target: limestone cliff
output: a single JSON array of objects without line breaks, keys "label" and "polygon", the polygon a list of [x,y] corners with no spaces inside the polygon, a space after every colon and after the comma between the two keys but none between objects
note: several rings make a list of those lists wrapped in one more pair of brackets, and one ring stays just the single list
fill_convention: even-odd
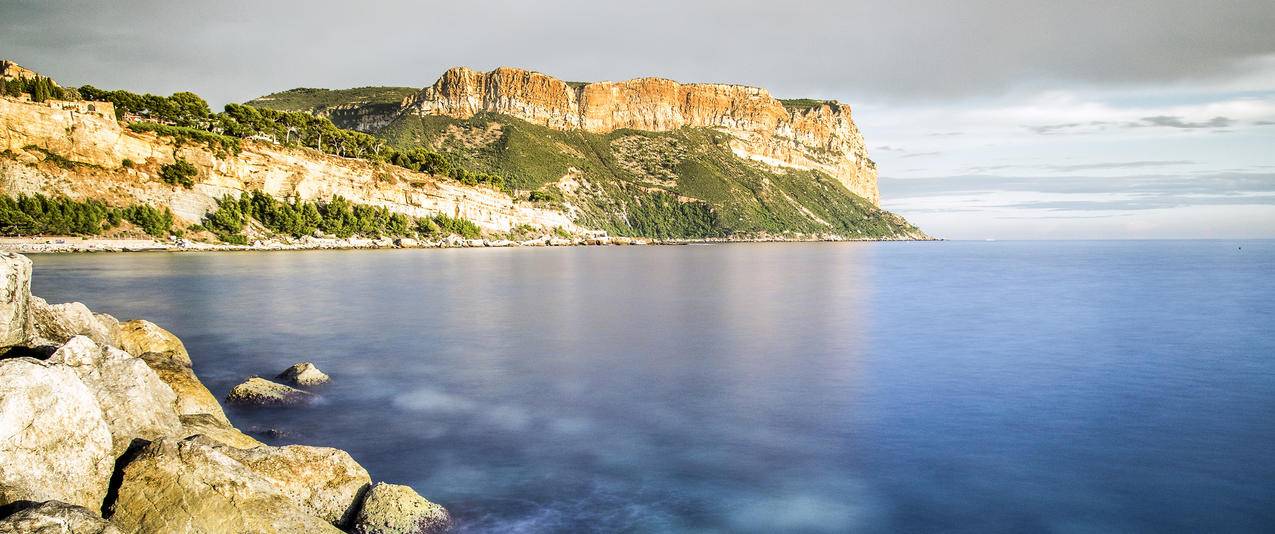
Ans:
[{"label": "limestone cliff", "polygon": [[[359,203],[380,206],[412,216],[427,216],[439,213],[468,218],[487,230],[504,231],[521,224],[545,228],[563,227],[574,231],[575,225],[561,212],[517,204],[510,196],[490,188],[466,186],[452,180],[359,159],[337,157],[308,149],[291,148],[268,142],[244,140],[239,154],[220,153],[198,143],[179,144],[170,138],[132,131],[116,121],[111,103],[96,102],[33,101],[0,96],[0,193],[41,193],[81,199],[92,198],[120,205],[139,203],[170,207],[177,216],[195,223],[225,195],[260,189],[278,198],[327,199],[338,195]],[[161,182],[159,168],[181,157],[198,167],[197,183],[189,190]]]},{"label": "limestone cliff", "polygon": [[570,83],[533,71],[504,67],[486,73],[460,67],[448,70],[438,81],[405,102],[404,112],[423,116],[439,115],[462,119],[484,112],[503,114],[558,130],[578,129],[598,133],[629,129],[663,132],[686,127],[714,128],[732,135],[731,148],[738,156],[779,167],[826,172],[849,190],[875,204],[879,202],[876,166],[868,157],[864,141],[851,116],[850,106],[832,101],[789,107],[763,89],[738,85],[714,84],[684,84],[660,78],[642,78],[619,82]]}]

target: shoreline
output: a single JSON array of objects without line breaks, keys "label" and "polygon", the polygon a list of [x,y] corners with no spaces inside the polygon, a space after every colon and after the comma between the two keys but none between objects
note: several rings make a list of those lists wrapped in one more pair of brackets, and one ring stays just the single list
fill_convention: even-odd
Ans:
[{"label": "shoreline", "polygon": [[249,245],[235,245],[185,241],[164,241],[149,239],[115,239],[66,236],[0,237],[0,251],[24,254],[147,252],[245,252],[268,251],[346,250],[551,247],[681,245],[747,243],[873,242],[888,241],[940,241],[934,238],[852,238],[831,236],[675,239],[613,237],[539,238],[519,241],[500,239],[466,239],[453,236],[440,240],[421,240],[405,238],[351,238],[347,239],[307,238],[287,241],[275,240],[259,241]]}]

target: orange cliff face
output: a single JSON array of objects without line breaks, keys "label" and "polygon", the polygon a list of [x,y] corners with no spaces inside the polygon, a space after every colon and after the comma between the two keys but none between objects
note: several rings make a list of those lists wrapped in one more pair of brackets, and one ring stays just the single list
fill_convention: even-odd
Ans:
[{"label": "orange cliff face", "polygon": [[664,132],[684,127],[714,128],[733,134],[732,149],[737,155],[776,167],[823,171],[834,177],[854,193],[877,204],[879,200],[876,166],[868,157],[863,138],[852,119],[850,106],[829,101],[807,109],[790,109],[763,89],[737,85],[715,84],[684,84],[660,78],[643,78],[619,82],[573,84],[536,72],[506,67],[483,73],[458,66],[448,71],[433,84],[406,102],[407,112],[423,115],[441,115],[464,119],[481,112],[505,114],[540,125],[561,130],[579,129],[600,134],[624,128]]}]

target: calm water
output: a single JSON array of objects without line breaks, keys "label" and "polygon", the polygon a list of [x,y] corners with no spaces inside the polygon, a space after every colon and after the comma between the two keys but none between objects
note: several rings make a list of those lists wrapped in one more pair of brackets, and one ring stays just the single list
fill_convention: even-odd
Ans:
[{"label": "calm water", "polygon": [[37,256],[34,289],[51,301],[80,300],[99,311],[154,320],[184,338],[202,378],[219,397],[249,374],[273,375],[295,361],[312,360],[335,378],[317,406],[281,411],[229,411],[239,427],[283,432],[273,443],[301,442],[346,448],[379,480],[408,484],[451,509],[467,531],[919,532],[1178,532],[1275,530],[1275,242],[971,242],[411,251]]}]

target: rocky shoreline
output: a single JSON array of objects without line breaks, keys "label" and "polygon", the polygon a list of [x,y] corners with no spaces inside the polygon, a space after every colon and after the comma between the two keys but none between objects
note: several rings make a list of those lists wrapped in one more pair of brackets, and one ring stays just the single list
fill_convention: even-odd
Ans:
[{"label": "rocky shoreline", "polygon": [[0,238],[0,251],[24,254],[113,252],[160,252],[344,250],[458,248],[560,247],[581,246],[678,245],[727,243],[816,242],[911,241],[932,241],[936,238],[850,238],[834,235],[826,236],[677,239],[632,238],[626,237],[580,237],[568,238],[548,237],[518,241],[501,239],[465,239],[457,237],[434,241],[399,238],[365,239],[361,238],[341,239],[307,238],[288,241],[259,241],[249,245],[235,245],[182,241],[165,241],[138,239],[108,239],[69,237],[52,237]]},{"label": "rocky shoreline", "polygon": [[[120,321],[108,315],[93,313],[81,303],[51,304],[30,294],[31,261],[21,255],[0,251],[0,534],[33,532],[79,534],[160,533],[184,532],[237,533],[350,532],[360,534],[442,533],[452,525],[448,512],[408,487],[377,482],[348,453],[337,449],[299,445],[267,446],[233,426],[216,399],[194,373],[190,354],[175,335],[145,320]],[[284,377],[316,379],[322,374],[301,364]]]}]

